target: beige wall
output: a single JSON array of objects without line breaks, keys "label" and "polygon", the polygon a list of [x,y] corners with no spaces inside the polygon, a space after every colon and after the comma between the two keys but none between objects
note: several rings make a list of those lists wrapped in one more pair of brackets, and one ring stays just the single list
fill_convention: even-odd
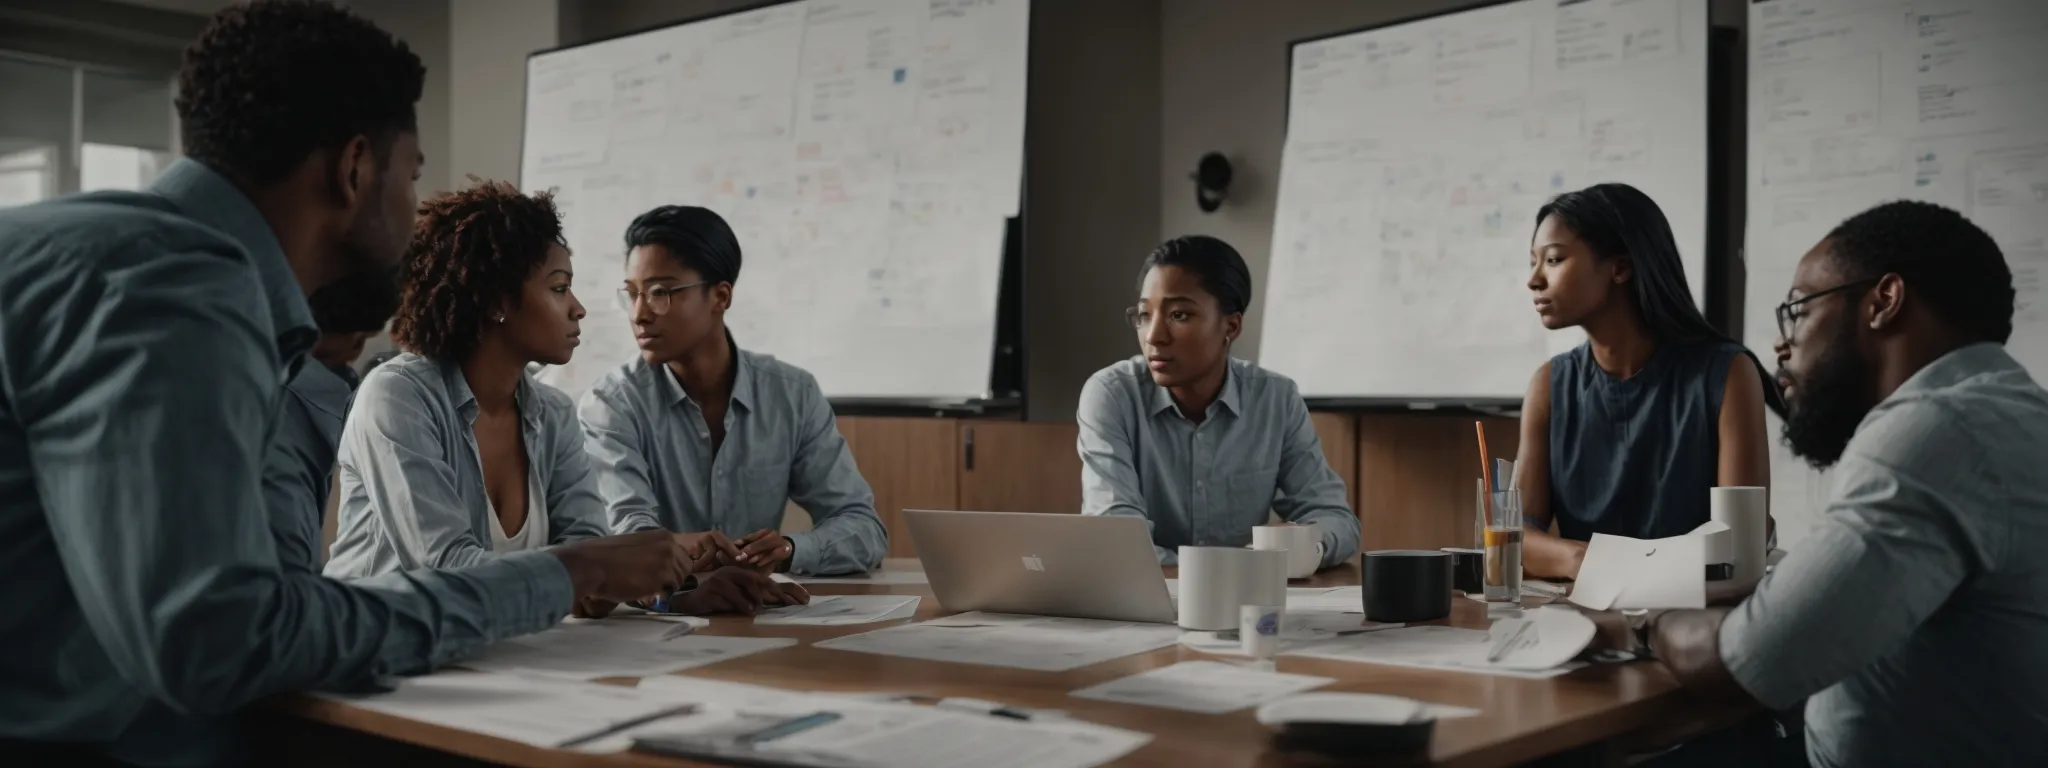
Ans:
[{"label": "beige wall", "polygon": [[555,0],[450,0],[449,31],[450,135],[459,138],[451,148],[452,185],[461,186],[470,173],[483,178],[518,181],[522,146],[526,61],[528,54],[560,45],[560,8]]}]

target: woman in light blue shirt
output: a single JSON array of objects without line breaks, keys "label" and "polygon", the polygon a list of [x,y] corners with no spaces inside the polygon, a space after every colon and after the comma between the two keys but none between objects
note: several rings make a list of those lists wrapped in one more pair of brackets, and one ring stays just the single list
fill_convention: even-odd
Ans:
[{"label": "woman in light blue shirt", "polygon": [[408,352],[370,371],[359,388],[339,449],[339,529],[325,573],[350,578],[421,568],[460,568],[501,554],[607,534],[601,507],[568,396],[534,380],[525,372],[529,363],[566,364],[577,345],[584,309],[570,289],[573,274],[557,211],[547,194],[526,196],[504,183],[482,183],[425,202],[403,268],[403,297],[391,335]]},{"label": "woman in light blue shirt", "polygon": [[[730,226],[716,213],[700,207],[664,206],[637,217],[626,232],[627,272],[618,300],[632,322],[640,356],[603,377],[580,403],[581,421],[613,528],[621,533],[660,528],[695,535],[703,566],[734,565],[818,575],[864,572],[877,567],[888,550],[888,537],[873,507],[873,493],[858,471],[820,387],[810,373],[770,356],[739,348],[724,324],[741,266],[741,248]],[[793,500],[812,515],[813,529],[785,534],[779,531],[787,503]]]},{"label": "woman in light blue shirt", "polygon": [[1348,505],[1344,483],[1328,465],[1303,400],[1292,380],[1229,356],[1252,295],[1250,274],[1241,256],[1224,241],[1204,236],[1187,236],[1164,242],[1145,260],[1137,305],[1126,311],[1144,354],[1102,369],[1085,384],[1077,411],[1085,515],[1130,515],[1148,520],[1159,561],[1176,563],[1178,546],[1240,546],[1249,542],[1251,528],[1265,524],[1272,512],[1289,522],[1317,527],[1324,568],[1353,558],[1360,546],[1360,522]]}]

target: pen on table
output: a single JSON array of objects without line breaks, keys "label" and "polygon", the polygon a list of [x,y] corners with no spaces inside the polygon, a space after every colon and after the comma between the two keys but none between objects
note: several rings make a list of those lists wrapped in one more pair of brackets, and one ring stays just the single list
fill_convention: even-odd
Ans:
[{"label": "pen on table", "polygon": [[843,716],[836,712],[823,711],[787,719],[762,729],[736,737],[733,743],[743,746],[752,746],[765,742],[786,737],[839,720]]},{"label": "pen on table", "polygon": [[664,632],[658,639],[662,641],[666,641],[685,636],[693,633],[695,629],[695,625],[686,621],[670,628]]},{"label": "pen on table", "polygon": [[557,748],[569,748],[582,745],[669,717],[696,713],[699,705],[692,703],[660,710],[643,716],[630,719],[593,733],[569,739],[557,744]]}]

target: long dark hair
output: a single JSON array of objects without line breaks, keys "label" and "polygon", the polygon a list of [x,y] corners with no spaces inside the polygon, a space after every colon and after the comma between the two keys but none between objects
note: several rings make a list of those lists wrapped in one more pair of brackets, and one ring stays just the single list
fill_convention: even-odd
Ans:
[{"label": "long dark hair", "polygon": [[[1534,224],[1539,227],[1545,218],[1554,216],[1587,244],[1597,258],[1604,260],[1626,255],[1632,259],[1632,299],[1643,320],[1659,343],[1692,343],[1722,341],[1742,346],[1708,322],[1693,299],[1668,219],[1653,199],[1634,187],[1620,183],[1605,183],[1556,196],[1538,210]],[[1786,412],[1782,394],[1756,355],[1743,346],[1744,353],[1757,365],[1767,406],[1782,416]]]}]

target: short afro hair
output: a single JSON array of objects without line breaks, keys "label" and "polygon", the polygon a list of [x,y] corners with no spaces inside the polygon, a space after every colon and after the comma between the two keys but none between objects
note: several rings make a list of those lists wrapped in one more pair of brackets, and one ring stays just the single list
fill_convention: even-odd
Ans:
[{"label": "short afro hair", "polygon": [[1924,298],[1934,313],[1974,340],[2004,343],[2011,337],[2016,296],[2010,269],[1994,238],[1956,211],[1933,203],[1903,200],[1885,203],[1851,217],[1828,233],[1831,254],[1847,280],[1866,280],[1897,273],[1912,292]]},{"label": "short afro hair", "polygon": [[628,255],[633,249],[647,245],[661,245],[681,267],[694,270],[708,283],[736,283],[742,264],[742,252],[736,236],[727,222],[717,213],[702,207],[669,205],[655,208],[636,217],[629,225],[624,239]]},{"label": "short afro hair", "polygon": [[374,333],[382,330],[396,312],[399,302],[399,284],[396,269],[367,269],[314,291],[308,300],[314,319],[323,334],[350,333]]},{"label": "short afro hair", "polygon": [[261,184],[282,180],[316,151],[338,147],[359,135],[368,137],[380,164],[388,163],[392,143],[399,133],[416,131],[416,105],[423,92],[425,67],[404,43],[336,3],[317,0],[257,0],[221,9],[184,53],[175,103],[186,154],[216,170]]},{"label": "short afro hair", "polygon": [[411,352],[442,361],[464,361],[475,351],[485,321],[507,299],[518,305],[525,282],[545,263],[551,246],[566,246],[561,219],[550,193],[523,194],[507,182],[472,179],[472,187],[430,198],[421,204],[409,247],[401,265],[402,295],[392,331],[394,342]]},{"label": "short afro hair", "polygon": [[1187,235],[1166,241],[1157,247],[1146,257],[1139,276],[1141,288],[1145,275],[1156,267],[1174,266],[1194,273],[1203,289],[1217,299],[1222,313],[1228,315],[1246,311],[1252,300],[1252,280],[1248,267],[1238,251],[1223,240],[1205,235]]}]

